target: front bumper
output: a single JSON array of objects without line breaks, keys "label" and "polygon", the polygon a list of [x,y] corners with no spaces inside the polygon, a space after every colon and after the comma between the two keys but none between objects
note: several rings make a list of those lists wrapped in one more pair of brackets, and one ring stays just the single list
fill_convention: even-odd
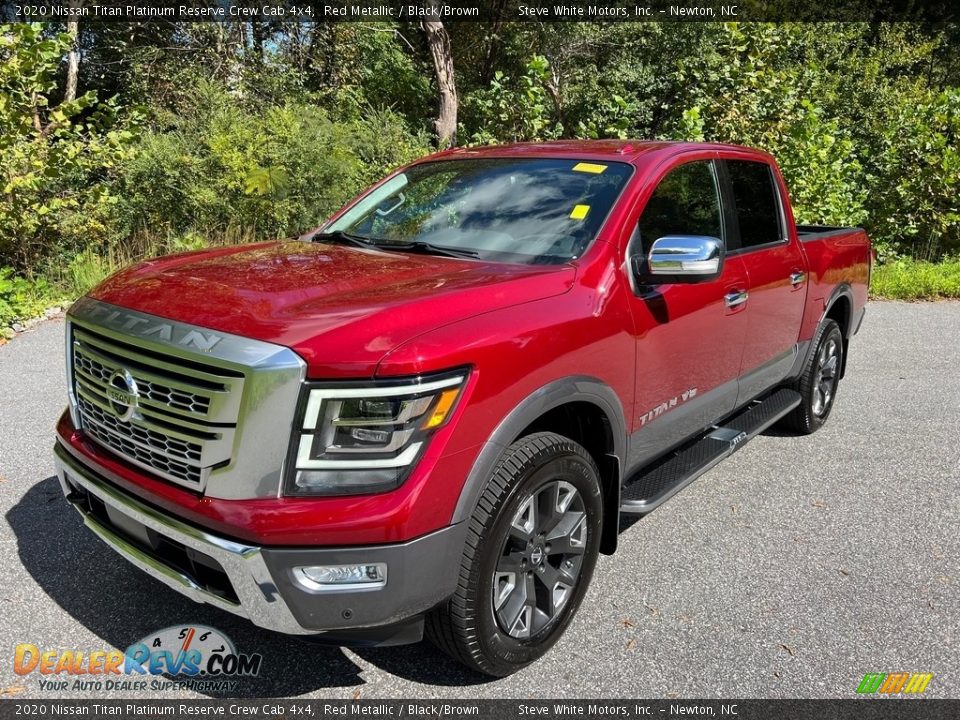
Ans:
[{"label": "front bumper", "polygon": [[[338,548],[299,547],[287,548],[250,545],[214,534],[184,522],[123,492],[80,461],[59,443],[55,446],[56,470],[65,496],[83,516],[85,524],[114,550],[148,574],[195,601],[207,603],[249,619],[259,627],[290,634],[328,634],[332,641],[348,643],[353,635],[358,641],[379,644],[419,640],[418,616],[451,595],[455,589],[466,529],[464,522],[401,544]],[[377,589],[311,591],[296,582],[292,568],[307,565],[338,565],[376,562],[388,564],[387,585]]]}]

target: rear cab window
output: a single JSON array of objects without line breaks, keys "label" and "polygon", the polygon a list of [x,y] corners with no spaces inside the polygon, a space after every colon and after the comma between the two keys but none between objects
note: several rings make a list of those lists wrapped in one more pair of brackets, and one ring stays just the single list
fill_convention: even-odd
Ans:
[{"label": "rear cab window", "polygon": [[731,248],[745,251],[782,242],[785,238],[779,192],[771,167],[764,162],[736,160],[724,160],[739,243]]}]

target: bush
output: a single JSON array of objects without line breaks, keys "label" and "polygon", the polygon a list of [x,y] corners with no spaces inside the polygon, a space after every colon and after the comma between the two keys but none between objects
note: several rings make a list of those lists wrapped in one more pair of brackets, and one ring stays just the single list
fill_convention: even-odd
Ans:
[{"label": "bush", "polygon": [[960,90],[950,89],[918,105],[900,105],[895,108],[897,133],[888,139],[879,157],[880,177],[876,185],[873,222],[885,232],[880,236],[882,250],[888,247],[923,260],[937,260],[960,251]]},{"label": "bush", "polygon": [[[552,104],[548,94],[549,76],[549,63],[543,56],[534,56],[527,65],[525,73],[514,79],[506,76],[502,71],[497,71],[491,81],[488,88],[481,88],[466,96],[463,106],[464,118],[461,122],[460,135],[469,135],[469,142],[483,144],[523,140],[546,140],[559,138],[564,128],[551,118]],[[471,134],[466,127],[477,128]]]},{"label": "bush", "polygon": [[159,123],[144,135],[137,152],[124,165],[116,193],[124,199],[117,206],[117,222],[126,238],[138,232],[160,237],[200,234],[215,242],[228,235],[239,235],[253,239],[294,235],[315,226],[365,186],[394,167],[426,152],[424,139],[411,134],[400,117],[390,111],[366,109],[347,119],[333,120],[325,110],[298,100],[249,111],[240,101],[211,84],[197,86],[188,110],[167,124]]},{"label": "bush", "polygon": [[71,296],[78,296],[84,294],[102,281],[115,270],[111,263],[91,250],[87,249],[75,256],[67,268],[67,281],[64,285],[67,293]]},{"label": "bush", "polygon": [[[734,143],[762,148],[775,156],[790,189],[798,223],[859,224],[866,220],[865,200],[867,175],[858,155],[859,148],[853,139],[849,119],[850,107],[843,106],[843,114],[836,114],[834,79],[839,68],[824,68],[833,45],[825,49],[821,58],[816,33],[803,26],[778,26],[748,23],[716,26],[703,54],[680,61],[675,79],[684,87],[686,109],[676,117],[668,136]],[[857,31],[837,30],[837,34],[852,41]]]},{"label": "bush", "polygon": [[13,268],[5,267],[0,267],[0,336],[6,335],[5,331],[11,324],[32,318],[40,314],[46,308],[54,303],[55,294],[49,284],[45,280],[30,281],[24,278],[14,276]]},{"label": "bush", "polygon": [[910,300],[923,299],[960,298],[960,259],[948,260],[938,263],[934,263],[909,259],[903,259],[875,267],[871,280],[871,294],[876,297],[890,299]]},{"label": "bush", "polygon": [[128,155],[133,133],[120,119],[116,101],[98,102],[95,92],[88,92],[72,101],[53,104],[50,100],[56,89],[56,71],[70,39],[65,35],[46,36],[39,25],[0,25],[0,194],[0,260],[29,273],[47,256],[64,248],[80,249],[85,243],[106,241],[110,236],[109,209],[116,200],[108,188],[113,169]]}]

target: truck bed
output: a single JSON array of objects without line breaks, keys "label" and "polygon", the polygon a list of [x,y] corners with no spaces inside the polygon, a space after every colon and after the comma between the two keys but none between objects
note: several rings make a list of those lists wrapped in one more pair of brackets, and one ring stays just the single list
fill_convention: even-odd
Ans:
[{"label": "truck bed", "polygon": [[845,227],[821,225],[797,225],[796,228],[798,236],[801,242],[806,242],[817,239],[824,238],[836,235],[856,233],[860,233],[864,232],[862,228],[856,227]]}]

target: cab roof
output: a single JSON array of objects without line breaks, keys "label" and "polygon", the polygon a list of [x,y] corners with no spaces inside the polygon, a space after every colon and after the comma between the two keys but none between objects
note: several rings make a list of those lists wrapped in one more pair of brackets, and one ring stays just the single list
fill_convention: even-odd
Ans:
[{"label": "cab roof", "polygon": [[616,160],[633,162],[645,155],[661,151],[671,154],[690,151],[733,150],[753,152],[762,155],[766,154],[751,148],[728,144],[700,142],[603,139],[599,140],[561,140],[541,142],[523,142],[495,145],[455,148],[435,154],[431,158],[473,157],[477,156],[500,157],[556,157]]}]

